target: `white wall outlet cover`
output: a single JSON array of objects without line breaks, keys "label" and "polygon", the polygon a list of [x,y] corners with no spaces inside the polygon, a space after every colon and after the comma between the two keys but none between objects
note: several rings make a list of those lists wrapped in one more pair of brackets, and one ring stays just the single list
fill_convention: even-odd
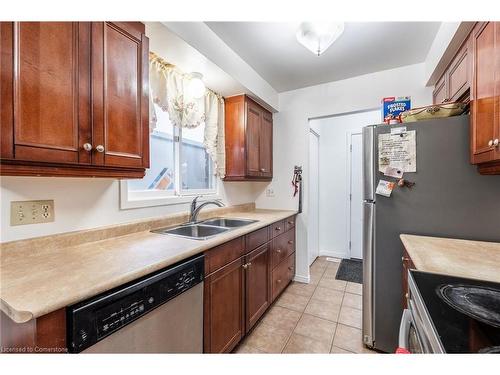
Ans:
[{"label": "white wall outlet cover", "polygon": [[274,197],[275,195],[274,189],[272,188],[267,188],[266,191],[266,196],[269,197]]}]

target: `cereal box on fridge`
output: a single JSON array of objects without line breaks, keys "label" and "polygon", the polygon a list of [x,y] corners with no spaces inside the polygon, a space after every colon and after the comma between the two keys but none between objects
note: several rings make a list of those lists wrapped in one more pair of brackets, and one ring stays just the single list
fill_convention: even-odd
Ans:
[{"label": "cereal box on fridge", "polygon": [[382,121],[387,124],[396,123],[400,123],[401,121],[399,114],[403,112],[411,109],[411,99],[408,95],[403,97],[387,97],[382,99]]}]

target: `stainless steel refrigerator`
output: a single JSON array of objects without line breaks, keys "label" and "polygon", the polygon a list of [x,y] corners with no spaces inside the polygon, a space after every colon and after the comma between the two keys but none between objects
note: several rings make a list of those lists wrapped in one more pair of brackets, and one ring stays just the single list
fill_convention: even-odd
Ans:
[{"label": "stainless steel refrigerator", "polygon": [[[402,258],[403,246],[398,235],[403,233],[432,236],[500,242],[500,176],[483,176],[478,173],[476,167],[470,164],[469,149],[469,115],[443,119],[395,125],[374,125],[363,128],[363,258],[363,340],[366,345],[387,352],[394,352],[397,346],[398,330],[402,312]],[[409,130],[416,130],[416,173],[404,173],[404,178],[416,184],[411,189],[396,187],[389,198],[374,193],[381,178],[390,181],[398,180],[383,175],[378,169],[378,138],[380,134],[390,133],[392,128],[404,126]]]}]

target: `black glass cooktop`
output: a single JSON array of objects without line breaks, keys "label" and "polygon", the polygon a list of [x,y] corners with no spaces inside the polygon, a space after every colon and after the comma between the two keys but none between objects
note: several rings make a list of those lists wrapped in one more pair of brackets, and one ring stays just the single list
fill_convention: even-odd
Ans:
[{"label": "black glass cooktop", "polygon": [[436,274],[417,271],[410,271],[439,337],[447,353],[500,353],[500,283],[495,283]]}]

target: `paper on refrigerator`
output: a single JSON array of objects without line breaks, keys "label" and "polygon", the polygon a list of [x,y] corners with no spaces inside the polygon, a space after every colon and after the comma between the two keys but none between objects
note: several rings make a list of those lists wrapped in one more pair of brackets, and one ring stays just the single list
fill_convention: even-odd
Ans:
[{"label": "paper on refrigerator", "polygon": [[400,169],[403,173],[410,172],[416,172],[416,131],[412,130],[399,134],[379,134],[378,139],[379,171],[385,173],[388,167]]}]

